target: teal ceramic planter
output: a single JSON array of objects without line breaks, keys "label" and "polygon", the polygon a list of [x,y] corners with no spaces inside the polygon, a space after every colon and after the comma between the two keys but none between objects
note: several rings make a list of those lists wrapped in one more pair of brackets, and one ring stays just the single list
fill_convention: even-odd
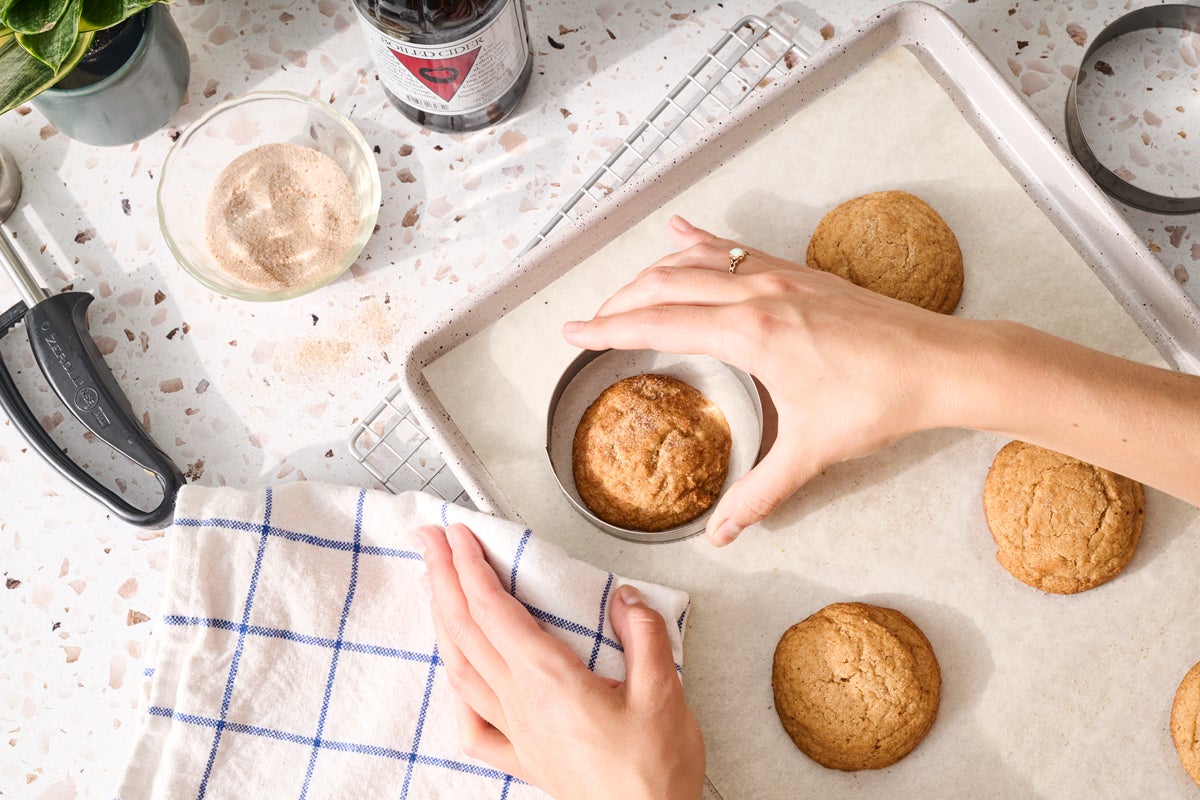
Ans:
[{"label": "teal ceramic planter", "polygon": [[84,87],[70,89],[50,88],[30,101],[59,130],[70,138],[89,144],[104,146],[126,145],[139,140],[162,128],[182,104],[190,73],[190,61],[185,41],[165,4],[158,3],[145,10],[146,22],[141,41],[126,62],[108,77]]}]

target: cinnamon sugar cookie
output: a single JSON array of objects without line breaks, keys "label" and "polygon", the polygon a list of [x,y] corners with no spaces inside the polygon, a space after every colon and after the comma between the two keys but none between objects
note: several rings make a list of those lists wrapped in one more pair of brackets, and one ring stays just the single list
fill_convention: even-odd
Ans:
[{"label": "cinnamon sugar cookie", "polygon": [[810,267],[835,274],[873,291],[941,313],[952,313],[961,298],[964,280],[963,261],[957,238],[939,214],[919,197],[903,191],[881,191],[857,197],[838,205],[817,224],[807,248],[807,262]]},{"label": "cinnamon sugar cookie", "polygon": [[1176,748],[1185,770],[1195,783],[1200,787],[1200,663],[1196,663],[1185,676],[1177,689],[1172,708],[1170,719],[1170,731]]},{"label": "cinnamon sugar cookie", "polygon": [[1016,579],[1046,592],[1069,594],[1091,589],[1115,577],[1133,557],[1141,533],[1145,511],[1144,490],[1140,483],[1059,453],[1016,440],[1003,447],[996,456],[985,481],[983,499],[987,523],[998,548],[997,559]]},{"label": "cinnamon sugar cookie", "polygon": [[771,679],[776,709],[785,730],[800,750],[825,767],[847,771],[885,768],[905,757],[928,733],[937,717],[941,685],[940,670],[930,643],[918,627],[899,611],[855,602],[831,604],[788,629],[780,639],[775,652]]},{"label": "cinnamon sugar cookie", "polygon": [[605,522],[627,529],[651,532],[677,527],[697,517],[716,501],[728,473],[732,441],[730,429],[721,410],[690,385],[663,375],[643,374],[624,379],[607,388],[585,412],[574,434],[572,462],[575,485],[586,506]]}]

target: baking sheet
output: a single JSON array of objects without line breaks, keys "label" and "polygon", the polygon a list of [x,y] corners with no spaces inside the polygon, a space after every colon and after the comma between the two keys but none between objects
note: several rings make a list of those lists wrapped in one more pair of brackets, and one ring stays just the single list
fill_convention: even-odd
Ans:
[{"label": "baking sheet", "polygon": [[[558,335],[562,321],[590,316],[606,296],[671,248],[664,226],[673,212],[764,250],[802,260],[808,236],[822,215],[844,199],[869,191],[899,187],[924,197],[954,228],[964,252],[966,284],[959,315],[1012,318],[1117,355],[1162,363],[1145,336],[987,147],[912,53],[897,48],[690,187],[524,303],[424,368],[424,377],[493,480],[526,523],[576,556],[618,571],[686,589],[694,600],[685,649],[684,690],[702,725],[708,746],[708,774],[727,799],[776,797],[794,791],[817,797],[1189,797],[1196,791],[1179,764],[1166,729],[1174,687],[1200,654],[1190,612],[1200,604],[1200,516],[1195,509],[1151,490],[1140,551],[1120,578],[1080,596],[1045,595],[1019,583],[998,566],[980,506],[983,479],[1002,438],[955,429],[922,433],[872,456],[829,469],[728,549],[716,550],[700,538],[660,546],[625,543],[586,526],[558,491],[543,449],[546,405],[559,375],[576,353]],[[824,769],[797,752],[775,718],[769,685],[774,644],[787,627],[830,602],[861,600],[898,608],[919,624],[932,642],[944,673],[941,714],[928,738],[905,761],[880,772],[846,774]]]}]

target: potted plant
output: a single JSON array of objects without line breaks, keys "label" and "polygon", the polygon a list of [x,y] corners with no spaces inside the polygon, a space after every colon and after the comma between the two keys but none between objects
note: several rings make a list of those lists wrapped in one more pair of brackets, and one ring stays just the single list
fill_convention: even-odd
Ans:
[{"label": "potted plant", "polygon": [[0,0],[0,114],[30,100],[66,135],[88,143],[109,145],[130,143],[160,128],[179,107],[186,89],[190,65],[182,36],[161,0]]}]

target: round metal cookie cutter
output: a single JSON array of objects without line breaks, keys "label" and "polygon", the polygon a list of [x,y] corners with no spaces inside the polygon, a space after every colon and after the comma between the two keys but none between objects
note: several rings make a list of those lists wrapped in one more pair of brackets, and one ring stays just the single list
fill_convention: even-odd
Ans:
[{"label": "round metal cookie cutter", "polygon": [[628,541],[651,543],[679,540],[702,532],[713,507],[691,521],[667,530],[651,532],[623,528],[604,521],[588,509],[575,487],[572,458],[574,434],[584,412],[602,391],[621,379],[644,373],[663,374],[688,383],[720,407],[730,427],[732,442],[729,471],[722,493],[735,481],[751,469],[770,446],[773,429],[764,428],[764,400],[757,383],[744,371],[706,356],[666,354],[648,350],[602,350],[583,352],[565,369],[551,396],[547,412],[546,452],[559,487],[578,513],[601,531]]},{"label": "round metal cookie cutter", "polygon": [[1118,200],[1146,211],[1171,214],[1186,214],[1200,211],[1200,196],[1180,197],[1155,193],[1139,187],[1124,179],[1102,164],[1086,138],[1080,120],[1077,87],[1085,66],[1097,51],[1119,36],[1137,31],[1170,28],[1192,33],[1200,32],[1200,5],[1168,4],[1145,7],[1122,16],[1101,31],[1088,48],[1080,63],[1080,69],[1070,86],[1067,97],[1065,114],[1067,139],[1072,152],[1084,168],[1102,189]]}]

